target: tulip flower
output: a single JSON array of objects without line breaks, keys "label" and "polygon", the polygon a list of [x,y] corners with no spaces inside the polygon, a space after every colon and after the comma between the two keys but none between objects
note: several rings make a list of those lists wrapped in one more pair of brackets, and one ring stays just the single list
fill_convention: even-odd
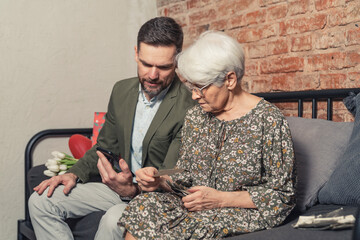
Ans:
[{"label": "tulip flower", "polygon": [[51,165],[47,167],[48,169],[49,170],[55,173],[59,172],[60,168],[59,170],[59,165]]},{"label": "tulip flower", "polygon": [[45,175],[49,177],[57,176],[55,175],[57,174],[49,170],[44,170],[43,174],[44,172],[44,176]]},{"label": "tulip flower", "polygon": [[54,151],[50,153],[53,157],[52,159],[48,159],[45,164],[45,165],[48,169],[44,171],[44,175],[51,177],[53,176],[60,175],[64,174],[70,168],[79,160],[67,154],[58,151]]},{"label": "tulip flower", "polygon": [[62,171],[66,171],[68,168],[69,167],[65,164],[61,164],[59,167],[60,170]]},{"label": "tulip flower", "polygon": [[58,151],[53,151],[51,154],[56,158],[62,159],[65,158],[65,154]]}]

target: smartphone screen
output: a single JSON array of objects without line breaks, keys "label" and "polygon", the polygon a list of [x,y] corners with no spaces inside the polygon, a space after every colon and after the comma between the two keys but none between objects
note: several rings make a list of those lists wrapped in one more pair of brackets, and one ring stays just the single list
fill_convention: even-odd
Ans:
[{"label": "smartphone screen", "polygon": [[116,172],[121,172],[121,169],[119,165],[119,156],[115,154],[110,151],[100,147],[97,147],[96,149],[104,154],[104,155],[108,160],[111,164]]}]

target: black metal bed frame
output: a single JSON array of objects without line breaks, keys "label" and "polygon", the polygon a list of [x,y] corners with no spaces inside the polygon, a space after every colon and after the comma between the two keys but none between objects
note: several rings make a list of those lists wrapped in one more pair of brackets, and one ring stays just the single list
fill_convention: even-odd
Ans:
[{"label": "black metal bed frame", "polygon": [[[333,110],[333,101],[342,99],[348,96],[350,92],[358,93],[360,92],[360,88],[350,88],[346,89],[339,89],[317,90],[304,91],[282,92],[260,93],[255,93],[256,96],[262,97],[270,102],[276,103],[277,102],[298,102],[298,116],[303,117],[303,106],[304,102],[312,102],[312,118],[317,118],[317,102],[322,101],[327,101],[327,120],[332,120]],[[34,135],[29,141],[25,149],[25,161],[24,165],[25,183],[25,219],[18,220],[18,240],[27,239],[36,239],[35,235],[32,228],[28,207],[28,200],[30,196],[30,191],[28,188],[27,182],[28,172],[33,165],[33,152],[38,143],[47,138],[52,137],[69,137],[74,134],[82,134],[90,138],[92,133],[92,128],[73,128],[69,129],[49,129],[41,131]]]}]

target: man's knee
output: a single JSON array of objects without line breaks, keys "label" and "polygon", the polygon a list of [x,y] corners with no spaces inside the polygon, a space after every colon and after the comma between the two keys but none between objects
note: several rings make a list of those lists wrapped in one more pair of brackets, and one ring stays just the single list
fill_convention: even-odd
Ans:
[{"label": "man's knee", "polygon": [[[35,215],[38,213],[43,211],[44,209],[44,204],[46,200],[45,198],[44,200],[44,195],[40,195],[36,192],[35,192],[33,193],[32,193],[29,199],[28,203],[29,211],[31,215]],[[45,197],[46,198],[47,198],[46,194]]]},{"label": "man's knee", "polygon": [[46,189],[40,196],[37,192],[33,192],[30,197],[28,203],[29,211],[31,215],[50,213],[54,214],[56,212],[57,206],[56,202],[58,201],[55,196],[49,197],[48,198],[47,193],[48,189]]}]

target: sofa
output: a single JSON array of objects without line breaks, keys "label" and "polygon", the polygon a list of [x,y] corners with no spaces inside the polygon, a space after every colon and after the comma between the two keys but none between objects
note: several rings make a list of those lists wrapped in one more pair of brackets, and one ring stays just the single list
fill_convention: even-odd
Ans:
[{"label": "sofa", "polygon": [[[231,237],[227,239],[305,239],[309,240],[316,239],[360,239],[360,226],[358,214],[358,207],[360,202],[360,95],[360,88],[353,89],[341,89],[310,91],[267,93],[261,93],[255,94],[275,103],[294,102],[298,104],[298,117],[287,117],[293,139],[295,151],[297,175],[297,203],[295,208],[282,225],[271,229]],[[26,204],[34,186],[47,177],[42,174],[45,165],[32,167],[32,153],[38,142],[48,137],[67,136],[78,133],[90,136],[93,129],[51,129],[38,132],[29,142],[25,151],[25,200]],[[324,214],[342,208],[342,214],[346,215],[351,214],[356,217],[356,226],[338,230],[328,230],[313,228],[294,229],[293,225],[298,219],[300,215],[315,215]],[[93,239],[101,216],[105,213],[100,211],[88,215],[80,219],[71,219],[67,221],[73,232],[75,239]],[[355,117],[354,122],[331,122],[333,102],[341,100],[346,97],[346,106]],[[25,219],[18,220],[18,239],[36,239],[31,226],[27,205],[25,205]],[[327,106],[327,120],[317,119],[319,101],[325,101]],[[303,107],[306,102],[312,103],[312,118],[303,118]],[[99,179],[92,179],[92,181],[99,181]]]}]

